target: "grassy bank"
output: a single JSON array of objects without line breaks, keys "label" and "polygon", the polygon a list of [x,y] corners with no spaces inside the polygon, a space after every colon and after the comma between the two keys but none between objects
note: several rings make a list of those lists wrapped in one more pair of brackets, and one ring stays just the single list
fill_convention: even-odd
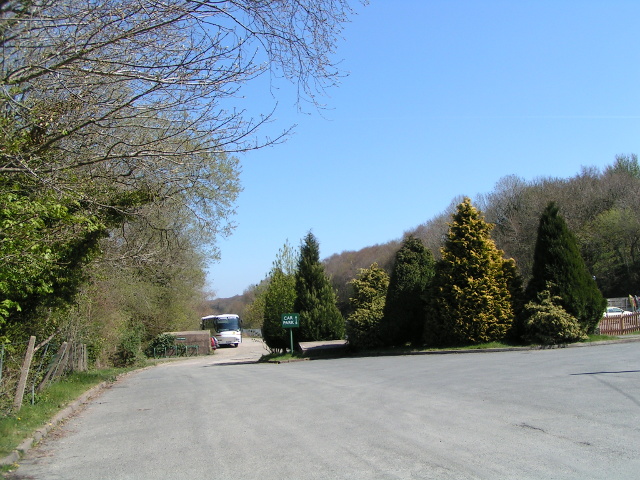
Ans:
[{"label": "grassy bank", "polygon": [[[323,351],[317,356],[334,356],[347,357],[370,356],[401,355],[409,355],[424,352],[453,351],[501,349],[522,348],[534,348],[538,347],[543,348],[539,345],[533,345],[513,344],[501,342],[490,342],[488,343],[466,346],[442,348],[431,348],[427,349],[413,348],[408,346],[402,347],[391,347],[366,350],[353,351],[349,350],[333,351],[329,350]],[[313,358],[317,355],[311,354],[303,354],[299,352],[281,354],[273,353],[262,356],[259,361],[279,363]],[[580,343],[586,343],[619,339],[621,337],[605,335],[597,335],[593,334]]]}]

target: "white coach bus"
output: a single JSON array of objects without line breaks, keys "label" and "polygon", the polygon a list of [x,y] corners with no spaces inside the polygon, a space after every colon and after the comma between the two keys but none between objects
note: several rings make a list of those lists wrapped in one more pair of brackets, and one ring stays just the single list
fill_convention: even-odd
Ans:
[{"label": "white coach bus", "polygon": [[242,341],[242,322],[239,316],[234,314],[225,314],[221,315],[210,315],[201,318],[201,330],[210,330],[212,334],[218,341],[219,345],[231,345],[236,348]]}]

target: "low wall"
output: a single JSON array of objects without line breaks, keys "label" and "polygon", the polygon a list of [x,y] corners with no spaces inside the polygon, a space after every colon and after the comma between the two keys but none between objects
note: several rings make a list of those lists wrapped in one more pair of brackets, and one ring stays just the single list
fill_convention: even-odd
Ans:
[{"label": "low wall", "polygon": [[199,330],[197,331],[167,332],[165,332],[176,337],[175,343],[192,346],[198,345],[198,355],[206,355],[210,353],[211,342],[209,330]]}]

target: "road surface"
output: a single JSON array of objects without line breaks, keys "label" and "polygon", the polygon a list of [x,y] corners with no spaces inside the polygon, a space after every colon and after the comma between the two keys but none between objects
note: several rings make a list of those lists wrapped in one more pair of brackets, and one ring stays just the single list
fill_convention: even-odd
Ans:
[{"label": "road surface", "polygon": [[[640,343],[562,349],[488,353],[332,359],[282,364],[248,364],[241,360],[243,349],[225,349],[221,355],[165,364],[125,377],[96,399],[23,460],[21,467],[9,478],[45,480],[143,479],[380,479],[637,479],[640,471]],[[223,354],[238,357],[223,361]]]}]

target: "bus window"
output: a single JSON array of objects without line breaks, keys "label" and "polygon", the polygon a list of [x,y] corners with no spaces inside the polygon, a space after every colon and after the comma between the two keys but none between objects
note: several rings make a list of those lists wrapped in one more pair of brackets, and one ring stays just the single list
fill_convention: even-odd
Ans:
[{"label": "bus window", "polygon": [[242,336],[241,332],[242,326],[240,317],[238,315],[228,314],[222,315],[213,315],[202,317],[201,322],[201,329],[206,330],[211,330],[220,345],[230,345],[237,347],[242,341]]}]

